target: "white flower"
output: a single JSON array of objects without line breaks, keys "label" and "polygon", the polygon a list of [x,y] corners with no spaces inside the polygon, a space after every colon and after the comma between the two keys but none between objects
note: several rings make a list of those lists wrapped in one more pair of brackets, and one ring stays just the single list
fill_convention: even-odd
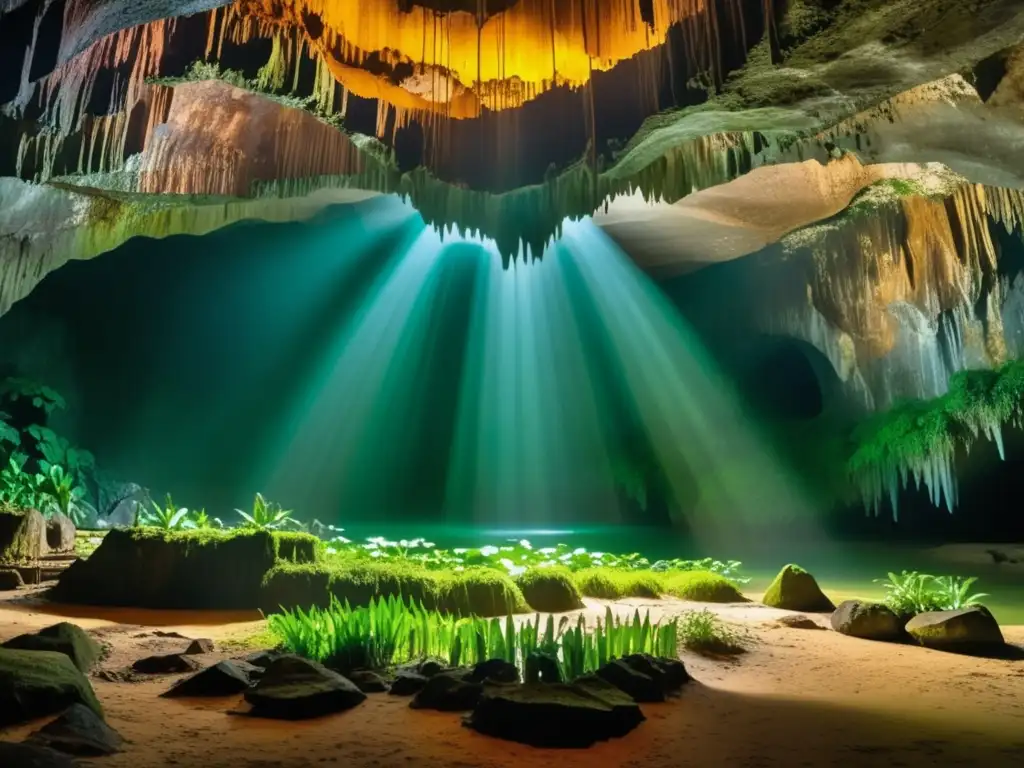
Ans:
[{"label": "white flower", "polygon": [[523,539],[519,541],[519,545],[525,549],[529,550],[533,548],[529,540]]},{"label": "white flower", "polygon": [[384,554],[381,550],[377,549],[375,549],[370,553],[371,557],[378,558],[383,556]]},{"label": "white flower", "polygon": [[499,552],[499,548],[495,546],[488,545],[481,548],[479,553],[484,556],[491,556]]},{"label": "white flower", "polygon": [[539,554],[548,555],[554,554],[557,550],[553,547],[546,547],[538,550]]}]

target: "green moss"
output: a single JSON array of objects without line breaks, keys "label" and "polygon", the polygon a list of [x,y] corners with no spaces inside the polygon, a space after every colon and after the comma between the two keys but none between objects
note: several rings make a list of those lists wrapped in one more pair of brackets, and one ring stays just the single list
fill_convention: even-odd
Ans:
[{"label": "green moss", "polygon": [[35,560],[47,551],[45,547],[45,521],[38,511],[12,511],[0,512],[0,563],[8,564],[23,563]]},{"label": "green moss", "polygon": [[823,593],[812,575],[798,565],[788,564],[781,569],[764,594],[762,601],[766,606],[787,610],[814,612],[832,611],[836,608]]},{"label": "green moss", "polygon": [[720,603],[748,602],[733,582],[720,575],[705,571],[683,571],[667,573],[664,580],[664,593],[685,600],[701,602]]},{"label": "green moss", "polygon": [[316,564],[280,562],[264,576],[259,608],[266,612],[287,608],[328,607],[333,596],[354,606],[367,604],[372,597],[398,596],[422,602],[425,607],[463,615],[494,616],[528,612],[530,608],[516,584],[504,573],[490,568],[472,568],[456,573],[428,570],[411,564],[362,562],[346,558],[329,558]]},{"label": "green moss", "polygon": [[102,718],[103,711],[88,680],[64,653],[48,651],[0,649],[0,727],[58,713],[75,703],[82,703]]},{"label": "green moss", "polygon": [[595,568],[581,570],[573,575],[578,588],[582,595],[601,599],[614,600],[630,597],[658,599],[664,594],[664,575],[650,571],[632,571]]},{"label": "green moss", "polygon": [[537,611],[557,613],[575,610],[583,607],[580,591],[574,582],[572,573],[568,569],[556,567],[532,568],[517,577],[515,581],[529,606]]}]

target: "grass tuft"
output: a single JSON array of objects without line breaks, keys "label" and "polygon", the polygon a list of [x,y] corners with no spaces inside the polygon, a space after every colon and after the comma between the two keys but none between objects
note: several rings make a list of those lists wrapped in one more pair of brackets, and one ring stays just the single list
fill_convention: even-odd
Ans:
[{"label": "grass tuft", "polygon": [[712,611],[705,609],[699,611],[687,611],[678,618],[679,642],[687,649],[698,654],[712,656],[727,656],[736,655],[746,652],[743,636],[731,625],[724,622]]}]

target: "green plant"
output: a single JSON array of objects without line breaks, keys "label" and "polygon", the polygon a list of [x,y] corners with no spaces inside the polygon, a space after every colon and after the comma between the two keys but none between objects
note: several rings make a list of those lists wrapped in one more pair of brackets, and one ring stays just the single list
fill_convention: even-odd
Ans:
[{"label": "green plant", "polygon": [[936,602],[943,606],[942,610],[958,610],[969,607],[980,605],[983,598],[988,597],[987,593],[970,593],[970,587],[977,581],[977,577],[966,578],[950,576],[940,576],[933,579],[934,591]]},{"label": "green plant", "polygon": [[243,526],[260,530],[276,530],[289,524],[294,525],[298,522],[292,518],[292,511],[283,509],[280,505],[266,500],[261,493],[256,493],[251,514],[238,509],[235,510],[244,520]]},{"label": "green plant", "polygon": [[737,631],[725,623],[712,611],[705,609],[699,611],[686,611],[678,619],[679,637],[684,647],[697,653],[709,655],[734,655],[745,651],[740,635]]},{"label": "green plant", "polygon": [[23,454],[14,453],[8,458],[6,466],[0,471],[0,501],[8,508],[13,510],[36,509],[41,511],[45,501],[41,486],[44,478],[40,473],[29,473],[24,470],[26,458]]},{"label": "green plant", "polygon": [[178,507],[174,504],[171,494],[166,494],[165,502],[162,506],[154,501],[150,501],[150,510],[140,501],[137,507],[136,524],[153,527],[168,531],[183,530],[192,527],[189,517],[189,510],[184,507]]},{"label": "green plant", "polygon": [[95,511],[83,500],[86,491],[76,483],[76,478],[60,465],[50,465],[43,463],[44,472],[40,474],[41,480],[37,480],[39,494],[43,497],[46,514],[59,513],[69,518],[77,525],[83,525]]},{"label": "green plant", "polygon": [[15,403],[22,401],[30,403],[33,408],[39,410],[48,415],[57,409],[65,409],[66,401],[56,390],[27,378],[15,377],[9,377],[0,382],[0,402]]},{"label": "green plant", "polygon": [[913,571],[903,571],[899,574],[890,571],[886,580],[875,580],[882,585],[886,592],[883,602],[898,615],[909,615],[931,611],[955,610],[981,604],[981,599],[988,596],[983,593],[970,594],[970,588],[977,581],[976,577],[965,578],[950,576],[934,576]]},{"label": "green plant", "polygon": [[197,510],[192,510],[188,511],[187,516],[190,527],[201,530],[203,529],[222,528],[223,524],[219,518],[211,517],[204,508]]}]

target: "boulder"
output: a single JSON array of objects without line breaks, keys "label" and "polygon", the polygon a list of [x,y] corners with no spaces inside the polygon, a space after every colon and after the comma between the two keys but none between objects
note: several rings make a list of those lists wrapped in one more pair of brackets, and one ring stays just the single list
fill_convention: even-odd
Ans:
[{"label": "boulder", "polygon": [[415,694],[423,688],[429,678],[423,675],[408,671],[399,671],[395,676],[390,685],[390,694],[400,696],[409,696]]},{"label": "boulder", "polygon": [[185,655],[197,655],[211,653],[214,651],[214,645],[212,640],[204,638],[199,638],[191,641],[191,642],[184,652]]},{"label": "boulder", "polygon": [[0,742],[0,765],[15,768],[75,768],[78,764],[74,759],[63,753],[44,746],[27,743]]},{"label": "boulder", "polygon": [[123,738],[90,708],[77,703],[72,705],[57,718],[30,736],[27,743],[48,747],[69,754],[86,757],[110,755],[121,751]]},{"label": "boulder", "polygon": [[637,702],[660,702],[679,690],[690,678],[681,661],[655,658],[644,654],[636,654],[622,658],[613,660],[597,670],[595,676],[617,688]]},{"label": "boulder", "polygon": [[366,695],[349,680],[317,663],[295,656],[285,656],[269,664],[257,685],[245,692],[245,699],[252,707],[251,714],[255,716],[283,719],[308,719],[347,710],[365,701]]},{"label": "boulder", "polygon": [[46,522],[46,535],[49,552],[62,554],[75,552],[76,539],[76,527],[70,518],[58,512]]},{"label": "boulder", "polygon": [[515,665],[502,659],[489,659],[476,664],[465,678],[469,681],[479,683],[486,681],[498,683],[514,683],[519,681],[519,671]]},{"label": "boulder", "polygon": [[0,727],[14,724],[58,713],[75,703],[83,704],[102,717],[102,710],[89,682],[66,654],[50,651],[17,650],[2,648],[0,652]]},{"label": "boulder", "polygon": [[871,640],[893,642],[899,641],[905,637],[903,622],[895,613],[884,604],[847,600],[840,604],[833,613],[830,619],[830,624],[835,631],[854,637]]},{"label": "boulder", "polygon": [[836,607],[823,593],[812,575],[798,566],[790,564],[785,566],[776,577],[765,592],[763,603],[768,606],[781,609],[805,612],[832,612]]},{"label": "boulder", "polygon": [[635,728],[645,719],[637,704],[619,690],[599,680],[592,685],[531,683],[503,686],[485,686],[473,712],[465,718],[464,723],[480,733],[538,747],[587,747],[599,741],[623,736]]},{"label": "boulder", "polygon": [[24,586],[24,582],[19,571],[8,568],[0,569],[0,591],[11,591],[16,590]]},{"label": "boulder", "polygon": [[251,653],[241,660],[256,667],[265,668],[278,659],[283,658],[286,654],[272,650],[264,650]]},{"label": "boulder", "polygon": [[917,642],[926,647],[938,650],[966,653],[987,653],[1005,648],[1005,642],[998,624],[990,612],[981,605],[960,610],[928,612],[918,614],[907,623],[905,629]]},{"label": "boulder", "polygon": [[410,703],[410,707],[416,709],[430,709],[456,712],[474,709],[484,689],[482,683],[469,681],[466,675],[452,672],[443,672],[430,678]]},{"label": "boulder", "polygon": [[356,670],[347,676],[349,680],[355,684],[359,689],[365,693],[385,693],[389,691],[390,687],[386,680],[378,674],[369,670]]},{"label": "boulder", "polygon": [[2,648],[33,651],[51,651],[61,653],[69,657],[74,665],[83,672],[88,672],[103,655],[103,647],[84,630],[76,625],[66,622],[62,622],[32,633],[20,635],[4,643]]},{"label": "boulder", "polygon": [[215,697],[235,695],[249,689],[252,684],[251,673],[258,668],[244,662],[232,661],[222,661],[179,681],[161,695],[168,698],[185,697]]},{"label": "boulder", "polygon": [[145,674],[177,674],[197,671],[200,667],[200,663],[191,656],[183,654],[168,654],[146,657],[133,663],[131,667],[133,671]]},{"label": "boulder", "polygon": [[528,654],[524,662],[524,682],[563,683],[561,669],[557,658],[552,654],[540,651],[534,651]]},{"label": "boulder", "polygon": [[0,562],[9,563],[23,563],[40,559],[48,553],[46,522],[41,513],[35,510],[29,510],[22,512],[0,512]]}]

